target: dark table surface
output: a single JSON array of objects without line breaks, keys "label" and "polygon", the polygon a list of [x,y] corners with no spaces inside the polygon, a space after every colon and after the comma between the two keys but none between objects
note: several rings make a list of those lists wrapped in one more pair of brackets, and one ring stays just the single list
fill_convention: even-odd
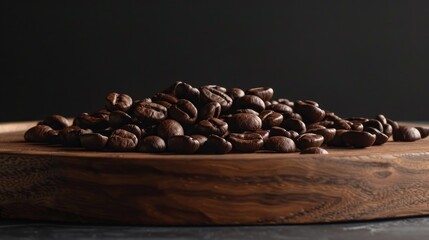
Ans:
[{"label": "dark table surface", "polygon": [[119,239],[153,239],[157,240],[166,239],[199,239],[246,240],[259,239],[264,240],[291,239],[295,240],[302,239],[366,239],[387,239],[391,240],[400,239],[404,239],[408,240],[415,239],[429,239],[429,217],[421,217],[417,218],[410,218],[391,220],[385,220],[365,222],[300,225],[255,226],[229,226],[207,227],[160,227],[126,226],[88,225],[67,224],[21,221],[0,221],[0,239]]}]

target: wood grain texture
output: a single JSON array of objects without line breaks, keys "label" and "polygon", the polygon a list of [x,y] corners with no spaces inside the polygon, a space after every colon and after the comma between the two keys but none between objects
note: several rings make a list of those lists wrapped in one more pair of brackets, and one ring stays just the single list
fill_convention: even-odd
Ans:
[{"label": "wood grain texture", "polygon": [[28,219],[96,223],[111,223],[157,225],[209,225],[311,223],[362,220],[423,215],[429,214],[429,139],[409,143],[389,142],[385,145],[366,149],[329,149],[330,155],[310,155],[265,153],[216,155],[187,155],[93,152],[74,148],[24,143],[22,128],[14,126],[14,132],[5,130],[0,135],[0,219]]}]

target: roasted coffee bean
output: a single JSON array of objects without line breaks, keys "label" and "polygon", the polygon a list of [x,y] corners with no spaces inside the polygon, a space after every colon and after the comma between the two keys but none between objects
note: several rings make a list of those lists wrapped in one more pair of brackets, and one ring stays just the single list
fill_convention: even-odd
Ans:
[{"label": "roasted coffee bean", "polygon": [[288,130],[292,130],[298,132],[298,133],[302,133],[306,132],[306,126],[304,122],[298,119],[295,119],[292,118],[288,119],[284,119],[281,125],[284,128]]},{"label": "roasted coffee bean", "polygon": [[167,108],[161,105],[156,103],[146,102],[139,102],[137,106],[135,107],[134,112],[135,117],[139,120],[143,122],[155,123],[164,120],[167,116]]},{"label": "roasted coffee bean", "polygon": [[204,146],[204,152],[207,153],[221,154],[225,154],[231,151],[233,147],[232,146],[231,142],[228,141],[223,138],[216,135],[209,135],[206,142]]},{"label": "roasted coffee bean", "polygon": [[112,112],[110,113],[108,121],[110,126],[114,128],[118,128],[122,126],[122,125],[131,124],[133,121],[132,117],[128,114],[122,111],[118,110]]},{"label": "roasted coffee bean", "polygon": [[227,91],[227,89],[221,86],[217,85],[203,85],[205,86],[201,86],[201,88],[213,88],[224,93],[228,92]]},{"label": "roasted coffee bean", "polygon": [[397,122],[390,119],[386,118],[387,123],[390,125],[391,125],[393,131],[391,132],[395,132],[399,127],[399,124]]},{"label": "roasted coffee bean", "polygon": [[252,88],[247,90],[246,93],[246,94],[251,95],[255,95],[262,99],[263,101],[267,101],[271,100],[272,97],[274,92],[272,88],[260,87],[256,87],[258,88]]},{"label": "roasted coffee bean", "polygon": [[207,136],[211,135],[224,136],[228,131],[228,124],[222,120],[217,118],[211,118],[209,119],[200,121],[196,126],[196,129],[197,133]]},{"label": "roasted coffee bean", "polygon": [[169,117],[177,121],[183,125],[187,125],[195,123],[197,119],[198,115],[198,111],[196,107],[189,101],[185,99],[180,99],[177,103],[176,105],[171,106],[168,110]]},{"label": "roasted coffee bean", "polygon": [[376,129],[380,131],[381,132],[383,132],[384,131],[383,126],[381,122],[375,119],[369,119],[369,120],[363,123],[364,128],[366,128],[371,127]]},{"label": "roasted coffee bean", "polygon": [[265,109],[269,109],[267,108],[272,105],[271,101],[266,101],[264,102],[265,104]]},{"label": "roasted coffee bean", "polygon": [[207,140],[207,137],[203,135],[199,134],[193,134],[195,135],[190,135],[191,138],[192,136],[192,138],[197,140],[200,144],[200,150],[201,148],[202,147],[203,147]]},{"label": "roasted coffee bean", "polygon": [[270,137],[277,136],[284,136],[289,138],[293,138],[290,132],[285,129],[281,127],[272,127],[270,130],[270,135],[269,135]]},{"label": "roasted coffee bean", "polygon": [[350,125],[351,129],[354,130],[359,131],[363,131],[364,127],[362,123],[358,122],[352,122]]},{"label": "roasted coffee bean", "polygon": [[170,137],[180,135],[184,135],[184,130],[181,124],[175,120],[171,119],[165,119],[167,120],[163,120],[157,127],[157,129],[156,131],[157,135],[164,139],[164,140],[168,140]]},{"label": "roasted coffee bean", "polygon": [[105,101],[106,99],[105,105],[107,110],[112,111],[118,110],[126,112],[127,111],[130,109],[133,103],[132,98],[129,96],[125,94],[121,94],[113,92],[107,95]]},{"label": "roasted coffee bean", "polygon": [[50,126],[44,125],[37,125],[27,130],[24,135],[24,139],[29,142],[47,142],[49,137],[48,132],[52,130],[53,130]]},{"label": "roasted coffee bean", "polygon": [[172,105],[177,103],[178,101],[178,99],[174,96],[169,94],[163,93],[156,93],[152,99],[153,102],[158,102],[160,101],[170,103]]},{"label": "roasted coffee bean", "polygon": [[394,141],[411,142],[421,139],[421,135],[419,130],[414,127],[403,126],[399,126],[393,133],[393,139]]},{"label": "roasted coffee bean", "polygon": [[304,122],[308,123],[312,123],[321,121],[324,119],[325,115],[325,111],[319,108],[317,103],[308,100],[302,101],[304,100],[297,100],[299,101],[295,101],[294,107],[294,111],[298,113],[302,116]]},{"label": "roasted coffee bean", "polygon": [[153,102],[161,105],[167,108],[167,109],[171,107],[173,104],[170,103],[165,101],[155,101]]},{"label": "roasted coffee bean", "polygon": [[320,125],[317,123],[312,123],[314,124],[310,124],[306,125],[307,132],[310,130],[315,129],[326,128],[325,126],[321,125]]},{"label": "roasted coffee bean", "polygon": [[260,112],[265,109],[265,104],[263,100],[259,97],[255,95],[244,95],[244,96],[235,100],[235,108],[238,109],[247,109],[247,108],[255,110],[256,112]]},{"label": "roasted coffee bean", "polygon": [[336,129],[335,137],[330,141],[329,140],[328,145],[333,146],[339,147],[343,147],[347,145],[346,144],[343,139],[342,136],[342,135],[351,130],[340,129]]},{"label": "roasted coffee bean", "polygon": [[200,145],[199,141],[189,136],[185,135],[180,135],[182,136],[173,136],[168,139],[167,147],[168,151],[176,153],[185,154],[191,154],[195,153],[199,149]]},{"label": "roasted coffee bean", "polygon": [[303,150],[301,150],[301,154],[328,154],[328,151],[322,148],[318,147],[309,147],[311,148],[307,148]]},{"label": "roasted coffee bean", "polygon": [[273,104],[269,106],[266,107],[267,110],[272,110],[279,113],[283,114],[287,113],[291,113],[291,118],[296,118],[296,115],[293,115],[293,109],[289,106],[285,104],[277,103],[279,104]]},{"label": "roasted coffee bean", "polygon": [[248,113],[253,114],[257,116],[259,116],[259,113],[252,109],[238,109],[234,112],[239,113]]},{"label": "roasted coffee bean", "polygon": [[269,110],[265,110],[260,113],[259,117],[262,121],[262,128],[267,129],[269,129],[276,126],[280,126],[282,124],[283,120],[283,115],[282,115],[279,113]]},{"label": "roasted coffee bean", "polygon": [[166,89],[163,91],[161,92],[164,93],[172,95],[176,95],[176,87],[181,83],[182,83],[181,81],[177,81],[175,82]]},{"label": "roasted coffee bean", "polygon": [[314,147],[319,147],[323,144],[324,140],[324,137],[321,135],[310,133],[305,133],[301,135],[296,139],[296,144],[298,148],[302,150],[307,148]]},{"label": "roasted coffee bean", "polygon": [[311,133],[316,134],[323,136],[324,140],[323,144],[327,144],[333,140],[336,134],[336,131],[338,131],[334,128],[313,128],[315,129],[308,130],[307,133]]},{"label": "roasted coffee bean", "polygon": [[45,118],[41,123],[40,121],[39,125],[45,125],[50,127],[55,130],[60,130],[70,125],[68,120],[64,117],[60,115],[52,115]]},{"label": "roasted coffee bean", "polygon": [[349,123],[348,121],[344,120],[337,120],[335,121],[334,122],[334,123],[332,127],[333,127],[338,130],[342,129],[343,130],[352,130],[352,128]]},{"label": "roasted coffee bean", "polygon": [[201,94],[200,92],[202,102],[206,103],[213,102],[218,102],[221,106],[222,111],[226,111],[230,109],[232,105],[233,101],[227,94],[214,88],[201,88]]},{"label": "roasted coffee bean", "polygon": [[80,140],[81,146],[87,149],[94,150],[100,150],[104,148],[107,144],[109,138],[98,133],[88,133],[80,135]]},{"label": "roasted coffee bean", "polygon": [[393,129],[391,125],[389,124],[384,124],[383,127],[383,133],[385,134],[390,138],[393,134]]},{"label": "roasted coffee bean", "polygon": [[64,146],[77,147],[81,145],[80,142],[80,135],[93,132],[89,129],[81,129],[80,127],[76,126],[68,126],[70,127],[63,128],[59,133],[59,137],[61,142]]},{"label": "roasted coffee bean", "polygon": [[351,146],[355,148],[363,148],[372,146],[375,143],[376,139],[376,135],[365,131],[356,131],[352,130],[344,133],[341,135],[343,141],[347,146]]},{"label": "roasted coffee bean", "polygon": [[[261,130],[257,130],[253,133],[256,133],[260,135],[261,135],[261,136],[265,142],[269,137],[270,135],[270,130],[265,130],[259,129]],[[250,132],[243,132],[246,133],[252,133]]]},{"label": "roasted coffee bean", "polygon": [[416,128],[420,133],[422,139],[423,139],[429,136],[429,128],[425,127],[416,127]]},{"label": "roasted coffee bean", "polygon": [[217,118],[220,116],[221,110],[221,105],[217,102],[208,102],[210,103],[206,103],[198,112],[198,119],[203,120],[211,118]]},{"label": "roasted coffee bean", "polygon": [[381,145],[387,142],[389,138],[387,135],[375,128],[371,127],[368,127],[364,128],[364,131],[368,132],[375,135],[376,137],[376,139],[373,145]]},{"label": "roasted coffee bean", "polygon": [[229,119],[228,123],[233,130],[238,132],[251,131],[255,131],[261,128],[262,127],[262,123],[261,119],[257,116],[253,114],[245,113],[238,113],[233,115],[231,119]]},{"label": "roasted coffee bean", "polygon": [[257,151],[263,147],[264,143],[262,136],[256,133],[245,133],[241,134],[237,133],[231,133],[228,139],[231,143],[233,147],[234,151],[240,152],[244,152],[248,153]]},{"label": "roasted coffee bean", "polygon": [[74,124],[78,126],[83,129],[87,129],[98,130],[105,129],[109,127],[109,115],[101,113],[91,113],[93,114],[86,113],[82,113],[76,118],[75,119]]},{"label": "roasted coffee bean", "polygon": [[145,136],[147,137],[142,138],[137,147],[137,151],[141,152],[152,153],[160,153],[165,151],[166,150],[166,146],[165,142],[161,137],[157,136]]},{"label": "roasted coffee bean", "polygon": [[186,99],[194,103],[196,103],[199,101],[200,97],[200,90],[197,88],[192,87],[190,84],[184,83],[182,82],[178,84],[175,89],[175,94],[177,98],[182,99]]},{"label": "roasted coffee bean", "polygon": [[294,107],[294,102],[289,100],[289,99],[284,98],[280,98],[276,101],[281,104],[285,104],[289,106],[290,107]]},{"label": "roasted coffee bean", "polygon": [[381,114],[378,115],[374,118],[379,121],[382,125],[387,124],[387,120],[385,116]]},{"label": "roasted coffee bean", "polygon": [[295,141],[300,135],[298,132],[292,130],[287,131],[290,133],[291,137],[289,137]]},{"label": "roasted coffee bean", "polygon": [[134,124],[127,124],[120,127],[120,129],[122,129],[132,133],[136,136],[139,141],[146,133],[145,130],[143,130],[138,126]]},{"label": "roasted coffee bean", "polygon": [[132,133],[122,129],[116,129],[110,136],[107,145],[112,149],[116,151],[132,151],[137,147],[138,141],[136,135]]},{"label": "roasted coffee bean", "polygon": [[226,92],[228,96],[230,96],[233,100],[237,98],[243,97],[245,94],[243,90],[239,88],[232,88],[228,90],[226,91],[228,92]]},{"label": "roasted coffee bean", "polygon": [[272,137],[271,137],[267,140],[266,141],[264,145],[265,149],[272,151],[283,153],[291,153],[296,151],[296,147],[295,142],[291,139],[287,137],[281,136],[274,136]]},{"label": "roasted coffee bean", "polygon": [[286,112],[282,114],[284,119],[288,119],[292,118],[293,119],[297,119],[302,121],[302,119],[301,115],[300,115],[297,113],[290,112]]}]

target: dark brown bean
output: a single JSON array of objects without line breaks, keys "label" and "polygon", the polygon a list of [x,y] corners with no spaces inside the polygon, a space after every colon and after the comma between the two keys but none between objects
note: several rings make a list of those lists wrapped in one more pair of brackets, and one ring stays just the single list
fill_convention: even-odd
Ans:
[{"label": "dark brown bean", "polygon": [[295,119],[292,118],[288,119],[284,119],[281,125],[284,128],[288,130],[292,130],[298,132],[298,133],[302,133],[306,132],[306,126],[304,122],[298,119]]},{"label": "dark brown bean", "polygon": [[162,93],[156,93],[152,99],[153,102],[160,102],[158,101],[166,102],[172,105],[177,103],[178,100],[177,97],[174,96],[170,94]]},{"label": "dark brown bean", "polygon": [[127,111],[130,109],[133,103],[132,98],[126,94],[121,94],[113,92],[107,95],[105,101],[106,99],[106,103],[105,105],[107,110],[112,111],[118,110],[126,112]]},{"label": "dark brown bean", "polygon": [[217,102],[208,102],[210,103],[206,103],[198,112],[198,119],[203,120],[211,118],[217,118],[220,116],[221,110],[221,105]]},{"label": "dark brown bean", "polygon": [[262,136],[256,133],[245,133],[241,134],[235,133],[231,133],[228,139],[231,143],[233,147],[234,151],[241,152],[246,152],[248,153],[257,151],[263,147],[264,143]]},{"label": "dark brown bean", "polygon": [[393,129],[391,125],[389,124],[384,124],[383,127],[383,133],[385,134],[390,138],[393,134]]},{"label": "dark brown bean", "polygon": [[410,142],[415,141],[421,139],[421,135],[418,129],[417,129],[413,127],[403,126],[399,126],[393,133],[393,140],[395,141]]},{"label": "dark brown bean", "polygon": [[[266,107],[267,110],[272,110],[279,113],[283,114],[286,113],[290,113],[292,116],[293,111],[293,109],[289,106],[288,105],[279,103],[280,104],[273,104],[269,106]],[[296,118],[296,115],[293,115],[294,116],[290,118]]]},{"label": "dark brown bean", "polygon": [[236,109],[235,113],[249,113],[253,114],[257,116],[259,116],[259,113],[252,109]]},{"label": "dark brown bean", "polygon": [[284,136],[290,138],[292,138],[292,136],[290,132],[285,129],[281,127],[274,127],[270,129],[270,135],[269,135],[270,137],[277,136]]},{"label": "dark brown bean", "polygon": [[321,135],[316,134],[312,133],[305,133],[301,135],[296,139],[296,144],[299,149],[301,150],[312,147],[319,147],[323,144],[324,140],[324,137]]},{"label": "dark brown bean", "polygon": [[138,126],[134,124],[127,124],[120,127],[120,129],[122,129],[132,133],[135,135],[136,135],[137,139],[139,140],[147,133]]},{"label": "dark brown bean", "polygon": [[371,127],[376,129],[380,131],[381,132],[383,132],[384,131],[383,126],[383,124],[379,121],[375,119],[369,119],[369,120],[363,123],[364,128],[366,128]]},{"label": "dark brown bean", "polygon": [[132,133],[122,129],[116,129],[110,136],[107,145],[112,149],[116,151],[132,151],[137,147],[138,141],[136,135]]},{"label": "dark brown bean", "polygon": [[229,121],[230,126],[233,130],[238,132],[251,131],[255,131],[261,128],[262,127],[262,123],[261,119],[253,114],[247,113],[238,113],[233,115],[231,119]]},{"label": "dark brown bean", "polygon": [[70,125],[68,120],[64,117],[60,115],[52,115],[45,118],[42,122],[38,123],[41,125],[45,125],[50,127],[54,130],[60,130]]},{"label": "dark brown bean", "polygon": [[375,143],[376,139],[376,135],[365,131],[356,131],[352,130],[346,132],[341,135],[342,139],[346,145],[351,146],[355,148],[363,148],[372,146]]},{"label": "dark brown bean", "polygon": [[184,135],[184,130],[181,124],[175,120],[171,119],[165,119],[167,120],[163,120],[157,127],[156,131],[157,135],[164,139],[164,140],[168,140],[170,137],[180,135]]},{"label": "dark brown bean", "polygon": [[311,133],[320,135],[324,137],[324,141],[323,144],[327,144],[333,140],[336,134],[336,131],[338,131],[334,128],[317,128],[309,130],[308,129],[307,133]]},{"label": "dark brown bean", "polygon": [[291,153],[296,151],[296,147],[295,142],[291,139],[287,137],[281,136],[275,136],[271,137],[266,141],[264,145],[265,149],[272,151],[283,153]]},{"label": "dark brown bean", "polygon": [[191,154],[195,153],[199,149],[200,145],[199,141],[189,136],[185,135],[180,135],[182,136],[173,136],[168,139],[167,147],[168,151],[181,154]]},{"label": "dark brown bean", "polygon": [[196,129],[197,133],[207,136],[211,135],[224,136],[228,131],[228,124],[222,120],[217,118],[211,118],[209,119],[200,121],[196,126]]},{"label": "dark brown bean", "polygon": [[260,112],[265,109],[265,104],[263,100],[259,97],[255,95],[244,95],[243,97],[236,99],[234,104],[236,109],[247,109],[247,108],[255,110],[256,112]]},{"label": "dark brown bean", "polygon": [[301,150],[301,154],[328,154],[328,151],[322,148],[318,147],[309,147],[311,148],[307,148],[303,150]]},{"label": "dark brown bean", "polygon": [[161,105],[156,103],[146,102],[139,102],[136,106],[134,110],[134,114],[137,119],[143,122],[155,123],[163,120],[166,119],[167,115],[167,108]]},{"label": "dark brown bean", "polygon": [[109,138],[98,133],[88,133],[80,135],[80,140],[81,146],[87,149],[94,150],[100,150],[104,148],[107,144]]},{"label": "dark brown bean", "polygon": [[141,152],[152,153],[160,153],[165,151],[166,150],[166,146],[165,142],[161,137],[157,136],[146,136],[140,141],[137,147],[137,151]]},{"label": "dark brown bean", "polygon": [[76,126],[68,126],[70,127],[63,128],[59,133],[59,137],[61,142],[64,146],[77,147],[81,145],[80,142],[80,135],[93,132],[89,129],[81,129],[80,127]]},{"label": "dark brown bean", "polygon": [[375,135],[376,137],[376,139],[373,145],[381,145],[387,142],[389,138],[387,135],[375,128],[371,127],[367,127],[363,130],[365,131]]},{"label": "dark brown bean", "polygon": [[201,88],[201,89],[200,93],[202,102],[206,103],[213,102],[218,102],[221,106],[222,111],[226,111],[230,109],[232,105],[233,101],[227,94],[214,88]]},{"label": "dark brown bean", "polygon": [[346,146],[345,142],[343,140],[342,135],[351,130],[340,129],[336,129],[335,137],[330,141],[329,140],[328,145],[333,146],[339,147],[343,147]]},{"label": "dark brown bean", "polygon": [[52,130],[53,130],[50,126],[44,125],[37,125],[27,130],[24,135],[24,139],[29,142],[48,142],[48,137],[49,139],[48,132]]},{"label": "dark brown bean", "polygon": [[297,100],[299,101],[295,101],[294,107],[294,111],[302,116],[304,122],[308,123],[312,123],[321,121],[324,119],[325,115],[325,111],[319,108],[317,103],[308,100],[302,101],[304,100]]},{"label": "dark brown bean", "polygon": [[282,115],[279,113],[269,110],[263,110],[259,115],[259,117],[262,121],[262,128],[267,129],[269,129],[276,126],[280,126],[282,124],[283,120],[283,115]]},{"label": "dark brown bean", "polygon": [[86,113],[82,113],[76,118],[75,119],[74,124],[78,126],[83,129],[87,129],[98,130],[105,129],[109,127],[109,115],[102,113],[91,113],[93,114]]},{"label": "dark brown bean", "polygon": [[185,99],[180,99],[175,105],[171,106],[168,110],[169,117],[177,121],[181,124],[183,125],[187,125],[192,124],[196,122],[198,116],[198,112],[197,108],[193,105],[193,103]]},{"label": "dark brown bean", "polygon": [[263,101],[267,101],[271,100],[272,97],[274,92],[272,88],[262,87],[259,87],[255,88],[247,89],[246,94],[251,95],[255,95],[262,99]]},{"label": "dark brown bean", "polygon": [[199,101],[200,97],[200,92],[198,88],[195,88],[193,87],[189,84],[181,82],[182,83],[177,84],[176,88],[175,89],[175,94],[177,98],[182,99],[186,99],[194,103],[196,103]]},{"label": "dark brown bean", "polygon": [[374,118],[377,120],[383,125],[387,124],[387,120],[385,116],[381,114],[379,114]]},{"label": "dark brown bean", "polygon": [[224,154],[225,154],[231,151],[233,147],[232,146],[231,142],[228,141],[223,138],[216,135],[209,135],[207,139],[207,141],[204,146],[205,153]]},{"label": "dark brown bean", "polygon": [[228,92],[226,92],[228,96],[230,96],[233,100],[237,98],[243,97],[245,94],[245,93],[242,89],[238,88],[232,88],[228,90],[226,91]]},{"label": "dark brown bean", "polygon": [[429,128],[425,127],[416,127],[416,128],[420,133],[422,139],[423,139],[429,136]]},{"label": "dark brown bean", "polygon": [[114,111],[113,110],[109,116],[109,117],[108,121],[110,126],[114,128],[118,128],[122,126],[122,125],[131,124],[133,121],[132,117],[128,114],[122,111],[118,110]]}]

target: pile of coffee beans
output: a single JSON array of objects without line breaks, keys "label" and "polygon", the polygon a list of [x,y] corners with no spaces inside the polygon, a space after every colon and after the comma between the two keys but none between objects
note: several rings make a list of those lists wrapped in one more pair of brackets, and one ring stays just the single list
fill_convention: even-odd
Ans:
[{"label": "pile of coffee beans", "polygon": [[264,151],[285,153],[300,152],[304,154],[327,154],[326,146],[349,148],[362,148],[384,144],[392,137],[394,141],[412,142],[427,137],[429,133],[429,128],[402,126],[381,114],[371,118],[356,117],[342,118],[332,112],[322,109],[317,102],[309,100],[291,101],[285,98],[273,99],[274,89],[267,87],[252,88],[245,91],[239,88],[227,89],[217,85],[208,85],[197,88],[183,82],[176,82],[165,90],[149,98],[134,100],[127,94],[111,92],[106,96],[104,108],[94,113],[82,113],[75,117],[72,125],[64,116],[54,115],[48,117],[27,131],[24,136],[26,141],[46,143],[74,147],[81,147],[92,150],[106,150],[110,151],[159,153],[166,152],[182,154],[225,154],[231,152],[248,153]]}]

